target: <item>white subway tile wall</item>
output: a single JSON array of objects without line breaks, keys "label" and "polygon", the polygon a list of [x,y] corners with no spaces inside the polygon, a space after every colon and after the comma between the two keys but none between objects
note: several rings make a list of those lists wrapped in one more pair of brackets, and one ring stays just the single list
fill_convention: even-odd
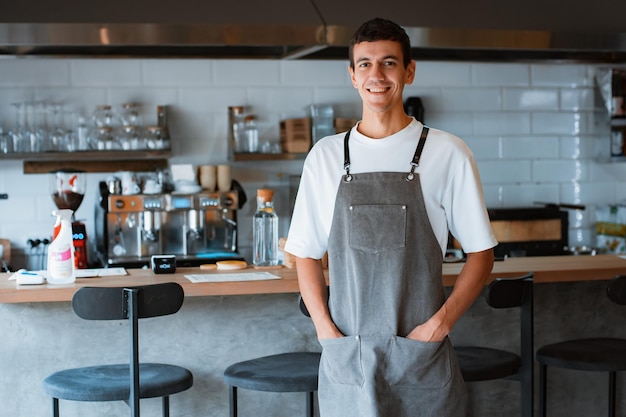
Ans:
[{"label": "white subway tile wall", "polygon": [[[424,102],[426,124],[452,132],[465,139],[476,155],[488,207],[532,206],[535,201],[582,204],[588,207],[585,211],[570,211],[570,244],[593,244],[594,207],[599,204],[616,203],[626,199],[626,164],[604,162],[598,157],[608,156],[609,136],[608,117],[594,85],[595,65],[562,63],[488,63],[418,62],[415,83],[405,89],[405,97],[420,96]],[[359,118],[360,100],[350,81],[347,61],[315,61],[167,59],[51,59],[0,59],[0,126],[6,130],[13,126],[15,115],[11,102],[42,100],[61,102],[76,112],[88,115],[97,104],[119,105],[129,101],[142,103],[145,123],[156,122],[156,105],[169,105],[173,143],[173,163],[224,163],[227,158],[227,106],[246,105],[258,116],[261,141],[277,142],[279,135],[278,123],[281,119],[307,116],[309,104],[332,104],[338,117]],[[49,235],[53,205],[49,195],[47,175],[22,175],[22,162],[2,159],[0,163],[0,193],[9,194],[8,200],[0,200],[0,236],[11,239],[15,249],[26,251],[27,238]],[[281,162],[234,163],[234,170],[251,197],[258,186],[266,184],[284,184],[301,169],[301,162]],[[88,194],[76,216],[88,223],[92,222],[98,182],[107,175],[89,174]],[[244,230],[241,239],[246,240],[248,232]]]}]

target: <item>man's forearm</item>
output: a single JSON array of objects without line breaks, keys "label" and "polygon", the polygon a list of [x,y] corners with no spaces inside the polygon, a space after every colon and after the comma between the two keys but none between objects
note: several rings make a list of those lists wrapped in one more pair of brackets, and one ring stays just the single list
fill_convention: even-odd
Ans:
[{"label": "man's forearm", "polygon": [[443,340],[450,332],[455,324],[465,312],[472,304],[484,287],[487,278],[493,266],[493,252],[491,249],[486,251],[468,254],[466,262],[461,272],[457,278],[453,291],[444,304],[428,321],[419,325],[408,334],[406,338],[429,342],[434,342]]},{"label": "man's forearm", "polygon": [[317,332],[318,338],[322,339],[327,338],[340,337],[341,335],[332,321],[328,306],[328,291],[321,261],[316,259],[296,257],[296,267],[300,292]]},{"label": "man's forearm", "polygon": [[461,272],[457,278],[452,292],[446,301],[444,305],[446,311],[445,318],[445,326],[449,332],[455,324],[473,303],[483,290],[487,279],[493,267],[494,258],[492,248],[485,251],[467,254],[466,262]]}]

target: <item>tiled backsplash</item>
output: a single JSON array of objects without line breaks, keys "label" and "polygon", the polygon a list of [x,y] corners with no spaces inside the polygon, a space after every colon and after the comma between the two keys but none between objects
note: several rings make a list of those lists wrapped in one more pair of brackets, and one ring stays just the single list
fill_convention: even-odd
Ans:
[{"label": "tiled backsplash", "polygon": [[[420,96],[424,102],[426,124],[452,132],[465,139],[474,152],[480,169],[487,205],[493,207],[528,206],[537,201],[584,204],[588,210],[572,212],[570,216],[570,243],[575,244],[593,244],[592,225],[595,205],[622,201],[626,196],[626,163],[600,163],[596,157],[609,147],[608,118],[594,84],[595,65],[552,63],[489,63],[417,62],[416,82],[405,90],[405,97]],[[34,100],[60,101],[87,115],[99,104],[119,105],[129,101],[142,103],[146,123],[156,122],[156,105],[170,105],[170,121],[173,140],[173,163],[222,163],[226,161],[227,106],[245,105],[258,115],[261,141],[278,141],[278,120],[307,115],[307,106],[314,103],[333,103],[337,117],[360,117],[360,100],[349,79],[346,61],[331,61],[115,59],[0,59],[0,127],[11,128],[14,118],[11,102]],[[11,239],[14,247],[26,250],[27,238],[49,235],[53,205],[48,190],[48,178],[44,175],[23,175],[21,161],[0,160],[0,193],[8,193],[9,200],[0,200],[0,236]],[[301,162],[234,163],[234,173],[249,192],[249,199],[254,203],[254,190],[260,185],[283,186],[289,183],[289,176],[299,174]],[[98,181],[107,175],[89,174],[88,194],[77,215],[88,222],[92,221]],[[252,203],[242,217],[250,215]],[[280,226],[286,234],[287,222]]]}]

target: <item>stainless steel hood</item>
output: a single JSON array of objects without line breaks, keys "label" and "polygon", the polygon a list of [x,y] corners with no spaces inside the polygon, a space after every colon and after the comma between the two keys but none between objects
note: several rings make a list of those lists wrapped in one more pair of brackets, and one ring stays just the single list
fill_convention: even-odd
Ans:
[{"label": "stainless steel hood", "polygon": [[41,0],[23,0],[10,6],[19,10],[4,10],[7,6],[0,5],[0,56],[131,57],[156,57],[282,59],[347,59],[347,42],[359,23],[375,15],[385,15],[403,25],[411,38],[414,58],[418,60],[489,60],[506,61],[547,60],[619,63],[626,62],[626,19],[626,1],[615,6],[625,10],[608,10],[602,5],[580,9],[573,0],[566,10],[553,10],[560,5],[559,0],[525,0],[524,8],[498,0],[480,0],[476,3],[456,0],[435,2],[418,7],[406,0],[385,0],[389,13],[380,12],[381,5],[370,0],[338,2],[329,0],[267,0],[198,4],[191,0],[177,0],[174,5],[144,0],[110,0],[99,5],[110,5],[93,13],[94,3],[75,0],[67,0],[53,8]]}]

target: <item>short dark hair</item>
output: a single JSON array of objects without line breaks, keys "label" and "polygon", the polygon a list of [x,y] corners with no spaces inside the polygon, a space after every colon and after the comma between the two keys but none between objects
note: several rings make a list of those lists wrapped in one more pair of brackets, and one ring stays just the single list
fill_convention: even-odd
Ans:
[{"label": "short dark hair", "polygon": [[362,24],[352,37],[349,43],[349,51],[350,67],[354,69],[355,65],[353,51],[354,45],[363,42],[370,42],[387,40],[396,41],[401,44],[403,55],[403,63],[406,69],[411,60],[411,50],[409,37],[403,28],[393,21],[381,18],[374,18]]}]

